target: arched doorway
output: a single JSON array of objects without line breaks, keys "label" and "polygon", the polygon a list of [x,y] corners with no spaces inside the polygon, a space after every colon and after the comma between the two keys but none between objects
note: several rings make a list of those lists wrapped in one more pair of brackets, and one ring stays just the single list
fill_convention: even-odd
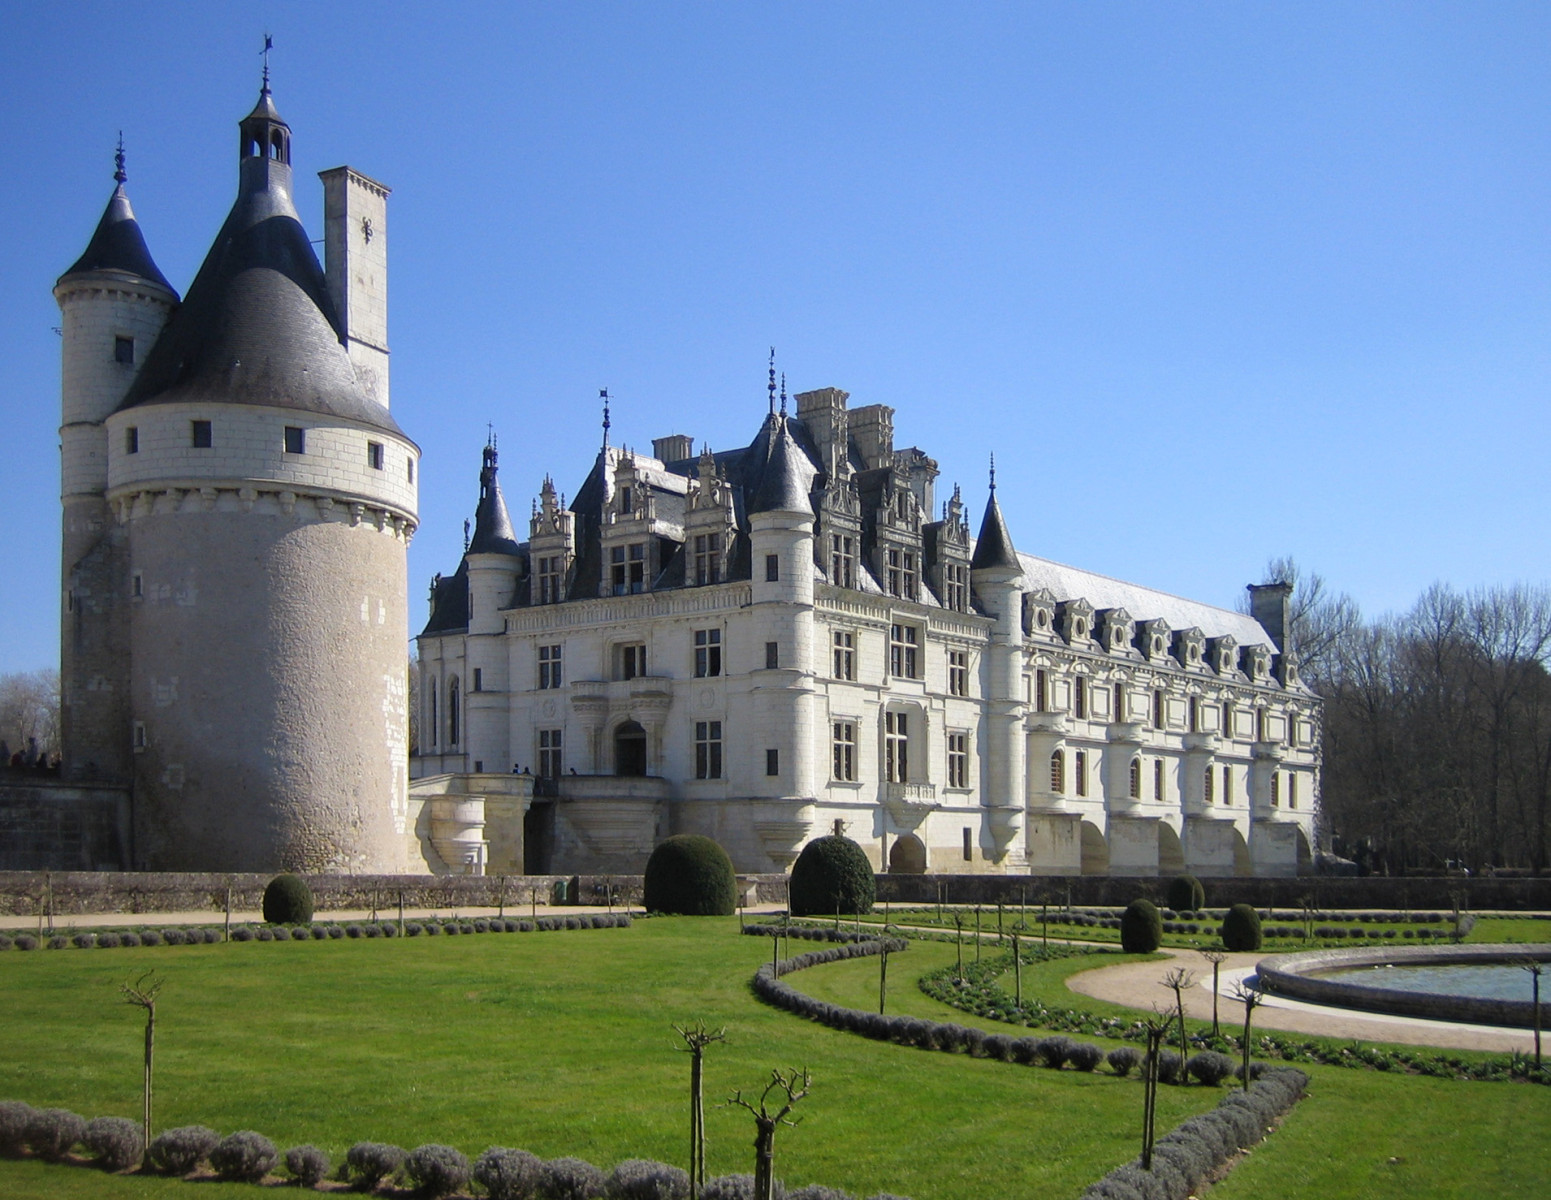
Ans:
[{"label": "arched doorway", "polygon": [[632,720],[623,723],[615,730],[614,741],[615,775],[620,776],[645,776],[647,772],[647,739],[645,729],[638,723]]},{"label": "arched doorway", "polygon": [[921,840],[913,834],[902,834],[897,837],[890,851],[888,869],[890,873],[907,874],[925,874],[927,867],[926,849]]}]

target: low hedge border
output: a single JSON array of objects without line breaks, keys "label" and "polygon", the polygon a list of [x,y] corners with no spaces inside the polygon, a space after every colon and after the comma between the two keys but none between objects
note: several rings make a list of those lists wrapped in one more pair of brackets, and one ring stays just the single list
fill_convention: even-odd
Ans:
[{"label": "low hedge border", "polygon": [[[1468,1060],[1456,1054],[1378,1048],[1357,1043],[1301,1038],[1278,1033],[1254,1034],[1252,1051],[1260,1059],[1397,1072],[1465,1081],[1518,1081],[1551,1084],[1551,1069],[1535,1073],[1532,1057],[1521,1053]],[[922,976],[918,985],[925,994],[950,1006],[985,1018],[1016,1025],[1130,1041],[1146,1041],[1145,1022],[1102,1016],[1081,1009],[1057,1007],[1026,996],[1021,1007],[996,981],[1012,965],[1009,953],[977,964],[966,964],[960,979],[956,967],[941,968]],[[1216,1038],[1198,1025],[1188,1033],[1188,1043],[1196,1049],[1242,1053],[1242,1039],[1227,1032]]]},{"label": "low hedge border", "polygon": [[1190,1118],[1155,1142],[1150,1168],[1144,1168],[1139,1159],[1118,1168],[1084,1190],[1081,1200],[1188,1200],[1203,1184],[1221,1177],[1240,1153],[1258,1144],[1304,1095],[1309,1076],[1297,1068],[1284,1067],[1264,1071],[1244,1090],[1229,1090],[1213,1111]]},{"label": "low hedge border", "polygon": [[[39,936],[28,934],[0,934],[0,952],[46,949],[106,949],[147,945],[215,944],[227,940],[234,942],[322,941],[352,939],[393,938],[400,936],[400,927],[397,921],[367,921],[342,924],[317,922],[307,925],[242,924],[231,927],[229,940],[221,927],[171,927],[159,929],[86,931]],[[403,937],[459,935],[631,927],[633,920],[628,913],[586,914],[531,919],[491,918],[404,921]]]}]

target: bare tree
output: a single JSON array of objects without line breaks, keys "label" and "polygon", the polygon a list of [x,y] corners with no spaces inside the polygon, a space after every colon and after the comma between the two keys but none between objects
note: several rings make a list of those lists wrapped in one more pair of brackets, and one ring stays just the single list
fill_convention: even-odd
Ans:
[{"label": "bare tree", "polygon": [[1535,1065],[1538,1074],[1542,1066],[1540,983],[1545,964],[1541,961],[1530,958],[1521,961],[1519,965],[1531,975],[1532,981],[1533,1024]]},{"label": "bare tree", "polygon": [[1263,1002],[1264,994],[1260,986],[1241,981],[1234,985],[1232,996],[1244,1004],[1244,1020],[1242,1040],[1242,1061],[1241,1068],[1243,1089],[1248,1090],[1250,1082],[1251,1046],[1251,1022],[1253,1010]]},{"label": "bare tree", "polygon": [[146,1014],[144,1042],[143,1146],[150,1148],[152,1134],[153,1072],[154,1048],[155,1011],[158,997],[164,985],[164,981],[156,978],[154,972],[146,972],[132,982],[121,985],[120,991],[125,1003],[142,1008]]},{"label": "bare tree", "polygon": [[[1331,678],[1338,665],[1341,642],[1362,627],[1360,608],[1347,593],[1335,591],[1320,573],[1301,567],[1291,555],[1269,559],[1262,582],[1291,584],[1289,627],[1290,639],[1297,652],[1301,674],[1313,687]],[[1249,612],[1248,595],[1240,599],[1240,611]]]},{"label": "bare tree", "polygon": [[691,1025],[673,1025],[674,1029],[685,1043],[684,1050],[692,1055],[691,1082],[690,1159],[690,1200],[698,1200],[699,1191],[705,1182],[705,1147],[703,1101],[703,1067],[704,1051],[708,1045],[726,1040],[726,1027],[710,1030],[702,1019]]},{"label": "bare tree", "polygon": [[1156,1111],[1156,1099],[1162,1046],[1173,1020],[1172,1015],[1166,1018],[1155,1009],[1154,1016],[1145,1021],[1147,1053],[1144,1065],[1144,1112],[1141,1161],[1143,1170],[1151,1170],[1154,1142]]},{"label": "bare tree", "polygon": [[49,761],[60,753],[60,676],[56,670],[40,670],[35,672],[0,675],[0,741],[12,752],[26,753],[30,746]]},{"label": "bare tree", "polygon": [[1184,990],[1194,986],[1195,978],[1192,972],[1182,967],[1177,967],[1167,972],[1161,983],[1173,991],[1175,998],[1175,1011],[1177,1015],[1181,1053],[1180,1078],[1182,1084],[1188,1084],[1188,1075],[1185,1071],[1185,1064],[1189,1057],[1183,998]]},{"label": "bare tree", "polygon": [[1221,1037],[1220,1031],[1218,1002],[1219,998],[1219,978],[1220,966],[1228,956],[1226,951],[1218,948],[1211,948],[1199,951],[1203,958],[1212,965],[1213,974],[1212,991],[1213,1017],[1213,1038]]},{"label": "bare tree", "polygon": [[[756,1126],[755,1200],[772,1200],[773,1180],[773,1147],[775,1133],[782,1124],[795,1128],[800,1119],[789,1116],[794,1107],[810,1093],[812,1075],[806,1067],[785,1072],[775,1068],[756,1102],[745,1098],[741,1089],[734,1091],[724,1106],[742,1107],[753,1115]],[[781,1106],[771,1112],[772,1099]]]}]

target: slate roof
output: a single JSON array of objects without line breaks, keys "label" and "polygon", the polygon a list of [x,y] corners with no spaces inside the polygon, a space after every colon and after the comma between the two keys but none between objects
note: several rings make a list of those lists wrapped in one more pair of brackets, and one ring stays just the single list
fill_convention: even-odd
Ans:
[{"label": "slate roof", "polygon": [[[813,515],[810,494],[819,470],[796,442],[785,414],[768,419],[761,436],[750,449],[750,457],[755,457],[759,480],[747,502],[748,513],[785,512]],[[764,462],[757,461],[759,450],[764,450]]]},{"label": "slate roof", "polygon": [[1020,569],[1020,563],[993,489],[989,496],[978,537],[975,542],[971,563],[971,570],[994,569]]},{"label": "slate roof", "polygon": [[480,482],[480,496],[476,511],[474,531],[467,552],[471,554],[495,553],[517,556],[521,551],[497,478],[497,454],[494,447],[488,445],[484,451]]},{"label": "slate roof", "polygon": [[170,291],[174,291],[154,262],[121,181],[115,188],[84,253],[61,277],[60,281],[78,274],[99,271],[114,271],[127,273],[156,283]]}]

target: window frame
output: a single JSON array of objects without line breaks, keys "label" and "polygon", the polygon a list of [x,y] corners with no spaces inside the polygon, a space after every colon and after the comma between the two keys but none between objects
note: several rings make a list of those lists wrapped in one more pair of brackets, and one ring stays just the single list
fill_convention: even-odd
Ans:
[{"label": "window frame", "polygon": [[890,678],[911,679],[920,679],[921,652],[922,646],[921,627],[908,622],[895,621],[890,624],[889,647]]},{"label": "window frame", "polygon": [[695,721],[694,735],[696,772],[696,780],[723,779],[723,722],[719,720]]},{"label": "window frame", "polygon": [[563,686],[563,643],[558,644],[542,645],[537,647],[538,678],[538,689],[543,690],[553,690]]},{"label": "window frame", "polygon": [[693,630],[694,663],[693,668],[695,678],[712,678],[721,676],[723,672],[723,630],[719,627]]},{"label": "window frame", "polygon": [[951,789],[969,790],[969,733],[963,730],[949,730],[947,734],[946,752],[947,778],[947,787]]},{"label": "window frame", "polygon": [[950,649],[946,652],[947,658],[948,688],[949,694],[956,697],[969,697],[969,652],[965,650],[956,650]]},{"label": "window frame", "polygon": [[833,720],[831,724],[832,770],[832,781],[840,783],[857,783],[856,766],[857,739],[856,735],[857,723],[850,720]]},{"label": "window frame", "polygon": [[563,729],[539,729],[538,734],[538,775],[542,778],[555,779],[560,777],[563,771]]},{"label": "window frame", "polygon": [[907,711],[896,708],[885,708],[884,713],[884,778],[886,783],[905,784],[910,782],[909,753],[909,715]]},{"label": "window frame", "polygon": [[283,427],[283,450],[284,454],[301,456],[306,454],[306,431],[305,427],[287,425]]},{"label": "window frame", "polygon": [[833,677],[838,680],[855,682],[856,678],[856,661],[855,632],[848,630],[832,630],[832,655]]}]

